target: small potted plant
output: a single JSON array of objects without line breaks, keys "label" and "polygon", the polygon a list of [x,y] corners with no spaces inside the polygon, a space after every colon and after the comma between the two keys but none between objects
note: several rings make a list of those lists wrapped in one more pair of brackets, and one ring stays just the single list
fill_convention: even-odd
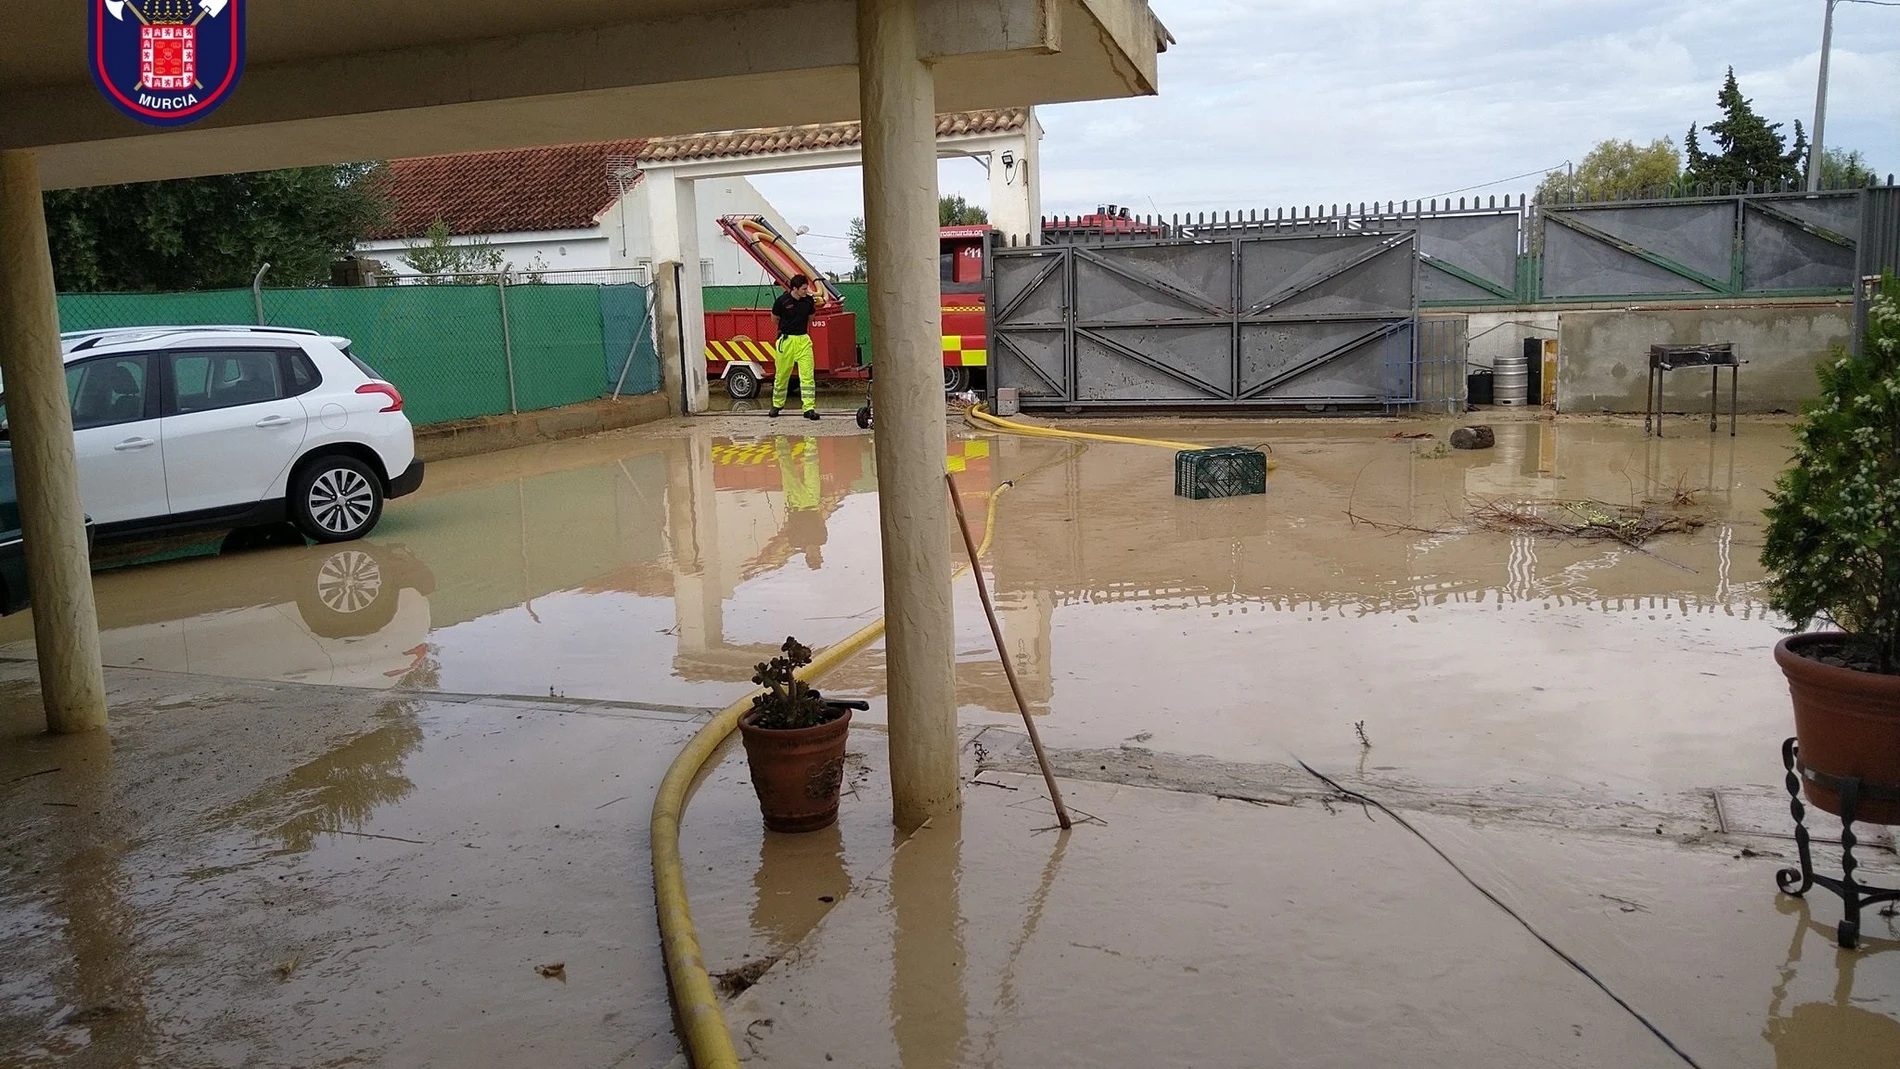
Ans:
[{"label": "small potted plant", "polygon": [[1859,353],[1838,352],[1818,370],[1822,392],[1798,421],[1792,462],[1772,493],[1761,560],[1769,575],[1768,604],[1795,623],[1797,632],[1778,643],[1774,655],[1789,682],[1794,708],[1801,786],[1810,804],[1841,816],[1841,785],[1857,778],[1868,788],[1853,813],[1855,821],[1900,824],[1900,801],[1890,793],[1900,785],[1900,286],[1891,272],[1883,278],[1871,306]]},{"label": "small potted plant", "polygon": [[779,832],[811,832],[831,826],[837,818],[847,736],[852,710],[869,708],[866,702],[829,700],[796,676],[798,670],[812,662],[812,651],[789,636],[781,647],[782,655],[757,665],[753,681],[765,688],[739,722],[751,775],[767,828]]}]

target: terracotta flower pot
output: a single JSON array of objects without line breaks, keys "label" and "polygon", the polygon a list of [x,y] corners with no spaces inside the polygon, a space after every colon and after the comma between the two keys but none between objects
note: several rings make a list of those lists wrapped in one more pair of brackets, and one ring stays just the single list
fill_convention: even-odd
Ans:
[{"label": "terracotta flower pot", "polygon": [[[1900,676],[1878,674],[1829,665],[1802,655],[1802,651],[1840,643],[1841,634],[1824,632],[1789,636],[1776,645],[1775,658],[1788,680],[1793,702],[1800,761],[1804,770],[1838,778],[1859,777],[1868,787],[1900,789]],[[1862,798],[1855,814],[1856,821],[1878,824],[1900,824],[1900,801]],[[1836,787],[1803,774],[1803,792],[1810,805],[1839,816],[1842,801]]]},{"label": "terracotta flower pot", "polygon": [[768,830],[783,832],[810,832],[828,827],[836,821],[851,712],[850,707],[828,702],[841,714],[834,720],[813,727],[777,730],[754,726],[755,713],[747,712],[739,722],[752,780]]}]

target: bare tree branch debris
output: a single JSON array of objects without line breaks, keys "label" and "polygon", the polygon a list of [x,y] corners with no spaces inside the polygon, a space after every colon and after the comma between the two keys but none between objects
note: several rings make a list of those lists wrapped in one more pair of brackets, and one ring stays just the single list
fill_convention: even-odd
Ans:
[{"label": "bare tree branch debris", "polygon": [[1460,528],[1435,528],[1365,517],[1348,508],[1347,515],[1354,527],[1363,524],[1376,530],[1429,535],[1463,534],[1473,529],[1583,541],[1613,541],[1635,549],[1665,534],[1691,533],[1708,524],[1707,516],[1690,510],[1694,494],[1680,491],[1669,501],[1626,506],[1593,500],[1521,501],[1467,498],[1467,526]]}]

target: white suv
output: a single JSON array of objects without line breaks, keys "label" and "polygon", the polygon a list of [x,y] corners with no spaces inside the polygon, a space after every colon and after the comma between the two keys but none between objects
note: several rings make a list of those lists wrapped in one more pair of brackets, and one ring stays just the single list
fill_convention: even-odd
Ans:
[{"label": "white suv", "polygon": [[349,351],[349,339],[279,327],[203,326],[124,328],[63,334],[62,341],[83,503],[101,538],[192,529],[236,528],[289,521],[319,543],[359,539],[376,525],[386,500],[418,489],[424,475],[400,393]]}]

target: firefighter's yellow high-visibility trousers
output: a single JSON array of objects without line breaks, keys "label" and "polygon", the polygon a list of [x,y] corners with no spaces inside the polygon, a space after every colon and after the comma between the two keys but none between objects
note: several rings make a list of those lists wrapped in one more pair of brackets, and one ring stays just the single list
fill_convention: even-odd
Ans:
[{"label": "firefighter's yellow high-visibility trousers", "polygon": [[814,374],[814,351],[809,335],[788,335],[778,339],[772,400],[772,408],[781,409],[785,406],[792,373],[795,365],[799,380],[802,409],[808,412],[816,410]]}]

